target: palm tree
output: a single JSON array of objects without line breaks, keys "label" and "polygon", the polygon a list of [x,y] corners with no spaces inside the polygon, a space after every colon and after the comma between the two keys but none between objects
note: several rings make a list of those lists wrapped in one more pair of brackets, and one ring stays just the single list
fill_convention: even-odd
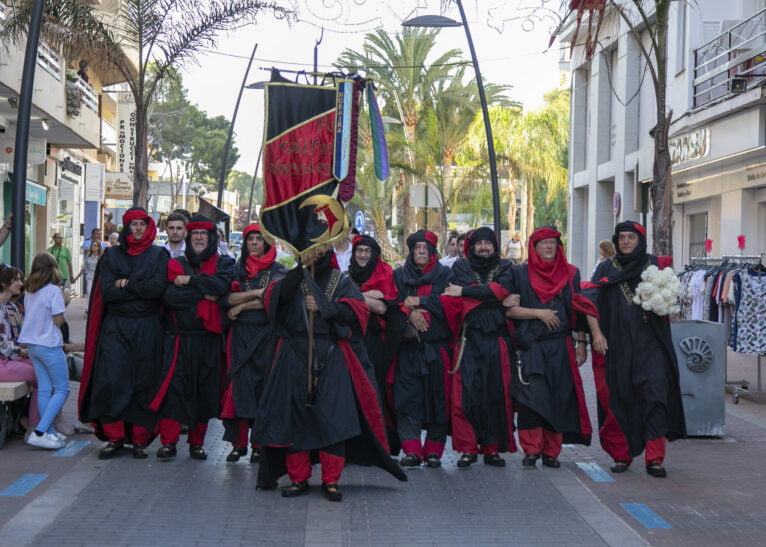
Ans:
[{"label": "palm tree", "polygon": [[[441,55],[430,64],[426,63],[434,48],[439,31],[435,29],[405,27],[401,34],[392,36],[380,29],[366,35],[361,53],[346,49],[335,64],[340,69],[354,73],[364,73],[375,81],[379,87],[378,95],[385,104],[383,114],[400,118],[403,124],[405,141],[413,146],[416,136],[416,128],[424,104],[428,99],[434,82],[448,78],[452,67],[459,57],[459,50],[451,49]],[[414,229],[414,219],[409,202],[409,184],[414,182],[413,177],[401,177],[395,189],[397,200],[397,211],[401,216],[405,234],[413,233]],[[414,172],[415,158],[409,150],[404,163]]]},{"label": "palm tree", "polygon": [[[91,70],[100,75],[118,75],[118,80],[126,82],[134,98],[136,109],[136,134],[133,202],[137,205],[146,206],[148,183],[148,158],[147,143],[149,111],[159,85],[173,67],[179,67],[193,60],[202,47],[215,47],[217,33],[255,21],[255,16],[268,9],[277,17],[288,17],[292,12],[271,2],[255,0],[208,0],[201,2],[194,0],[122,0],[116,20],[106,21],[99,11],[76,0],[47,0],[40,34],[52,47],[61,49],[67,58],[89,58]],[[0,31],[0,41],[18,40],[24,36],[28,27],[33,0],[19,0],[15,9]]]},{"label": "palm tree", "polygon": [[[462,170],[459,178],[455,178],[453,168],[458,151],[475,121],[481,118],[481,105],[475,80],[471,80],[467,84],[463,82],[465,68],[461,66],[450,81],[440,80],[434,84],[429,107],[424,119],[423,135],[418,134],[418,142],[426,143],[423,151],[416,155],[426,161],[424,177],[432,174],[429,181],[436,189],[441,198],[437,227],[437,233],[445,234],[447,226],[447,214],[456,201],[460,192],[475,179],[464,176],[471,171]],[[510,87],[493,84],[485,84],[485,93],[489,104],[509,106],[514,104],[502,95]]]},{"label": "palm tree", "polygon": [[[505,170],[510,181],[508,193],[508,223],[511,230],[515,229],[517,193],[520,189],[523,197],[521,217],[527,221],[519,225],[524,239],[534,228],[534,193],[537,186],[544,186],[547,192],[546,200],[550,201],[554,196],[567,191],[567,171],[565,158],[568,140],[568,90],[556,90],[546,96],[546,103],[540,110],[526,113],[517,108],[496,107],[489,110],[495,141],[495,148],[500,166]],[[480,157],[486,154],[486,139],[482,125],[479,121],[471,127],[463,153],[470,157]]]}]

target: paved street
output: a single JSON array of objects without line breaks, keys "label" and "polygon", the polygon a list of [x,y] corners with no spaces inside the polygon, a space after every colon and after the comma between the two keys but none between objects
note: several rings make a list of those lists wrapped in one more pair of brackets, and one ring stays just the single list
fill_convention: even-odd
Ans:
[{"label": "paved street", "polygon": [[[629,472],[617,476],[609,474],[609,460],[598,446],[563,448],[561,469],[522,470],[520,454],[506,455],[507,467],[499,470],[479,463],[466,471],[455,468],[456,455],[449,450],[443,468],[408,470],[409,483],[401,483],[377,469],[348,467],[342,478],[343,503],[329,503],[320,494],[317,466],[310,496],[283,500],[278,491],[266,492],[254,490],[257,464],[224,462],[230,447],[221,441],[222,427],[212,422],[206,447],[210,458],[203,462],[191,460],[181,444],[176,461],[160,462],[155,457],[158,441],[151,446],[148,460],[134,460],[129,452],[112,461],[98,461],[96,454],[102,443],[87,435],[75,435],[63,451],[49,452],[30,448],[17,438],[10,439],[0,453],[0,545],[250,545],[255,543],[290,545],[645,545],[766,545],[766,506],[762,499],[766,484],[763,462],[766,451],[766,408],[744,399],[736,406],[726,397],[727,434],[724,439],[687,439],[668,445],[668,479],[650,478],[638,460]],[[67,312],[74,338],[83,331],[83,300],[76,301]],[[65,413],[73,422],[78,384],[74,383]],[[583,370],[589,401],[596,400],[588,365]],[[755,362],[744,361],[736,366],[753,367]]]}]

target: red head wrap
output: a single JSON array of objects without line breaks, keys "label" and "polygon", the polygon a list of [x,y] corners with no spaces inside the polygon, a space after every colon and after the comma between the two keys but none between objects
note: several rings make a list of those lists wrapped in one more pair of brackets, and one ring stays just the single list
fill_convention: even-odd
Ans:
[{"label": "red head wrap", "polygon": [[[529,238],[528,251],[528,270],[530,282],[535,293],[542,303],[546,303],[558,294],[570,280],[574,274],[575,270],[574,266],[569,265],[564,254],[564,249],[560,241],[561,233],[551,227],[542,227],[534,231]],[[544,260],[536,253],[535,244],[545,239],[558,239],[558,247],[556,257],[550,262]]]},{"label": "red head wrap", "polygon": [[194,230],[201,230],[214,231],[215,228],[212,222],[196,221],[189,221],[186,226],[187,232],[190,232]]},{"label": "red head wrap", "polygon": [[256,232],[260,233],[261,231],[259,224],[255,223],[252,223],[245,227],[243,231],[243,241],[246,241],[248,235],[252,232]]},{"label": "red head wrap", "polygon": [[[140,208],[131,208],[123,214],[123,230],[127,230],[127,234],[124,238],[128,248],[126,252],[130,255],[135,256],[140,254],[152,246],[154,243],[157,231],[155,222],[150,215],[144,210]],[[144,220],[147,224],[143,237],[139,240],[135,240],[130,230],[129,225],[132,220]]]}]

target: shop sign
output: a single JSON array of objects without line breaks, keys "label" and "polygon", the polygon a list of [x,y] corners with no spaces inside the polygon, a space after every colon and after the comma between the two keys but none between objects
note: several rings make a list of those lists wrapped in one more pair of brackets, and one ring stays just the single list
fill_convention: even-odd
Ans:
[{"label": "shop sign", "polygon": [[82,173],[82,165],[74,161],[69,157],[59,162],[59,166],[62,171],[69,171],[79,177]]},{"label": "shop sign", "polygon": [[[45,163],[47,148],[47,143],[46,139],[29,138],[27,150],[27,163],[31,165],[39,165]],[[6,163],[12,166],[14,161],[15,139],[15,135],[5,134],[0,136],[0,163]]]},{"label": "shop sign", "polygon": [[669,140],[668,144],[671,161],[673,166],[706,157],[709,153],[710,147],[710,132],[709,128],[704,128]]},{"label": "shop sign", "polygon": [[74,201],[75,197],[75,184],[59,179],[59,183],[58,198],[59,201]]},{"label": "shop sign", "polygon": [[99,163],[85,163],[85,201],[96,201],[100,202],[103,200],[104,192],[104,165]]},{"label": "shop sign", "polygon": [[133,191],[132,174],[124,173],[106,173],[105,178],[105,198],[108,199],[129,200],[133,200]]},{"label": "shop sign", "polygon": [[117,161],[117,170],[121,173],[126,173],[132,176],[135,164],[136,122],[136,108],[132,93],[128,91],[121,91],[116,93],[118,98],[117,119],[117,141],[116,145]]},{"label": "shop sign", "polygon": [[28,202],[43,206],[47,205],[46,194],[46,188],[31,181],[27,181],[25,189],[25,200]]}]

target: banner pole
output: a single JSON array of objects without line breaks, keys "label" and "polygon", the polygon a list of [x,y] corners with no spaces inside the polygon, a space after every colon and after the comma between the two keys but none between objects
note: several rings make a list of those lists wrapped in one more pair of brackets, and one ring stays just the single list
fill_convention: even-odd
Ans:
[{"label": "banner pole", "polygon": [[[310,309],[308,319],[308,342],[307,377],[307,391],[306,406],[313,406],[313,375],[314,341],[314,324],[315,312]],[[310,275],[312,279],[314,279],[315,267],[313,263],[310,267]]]}]

